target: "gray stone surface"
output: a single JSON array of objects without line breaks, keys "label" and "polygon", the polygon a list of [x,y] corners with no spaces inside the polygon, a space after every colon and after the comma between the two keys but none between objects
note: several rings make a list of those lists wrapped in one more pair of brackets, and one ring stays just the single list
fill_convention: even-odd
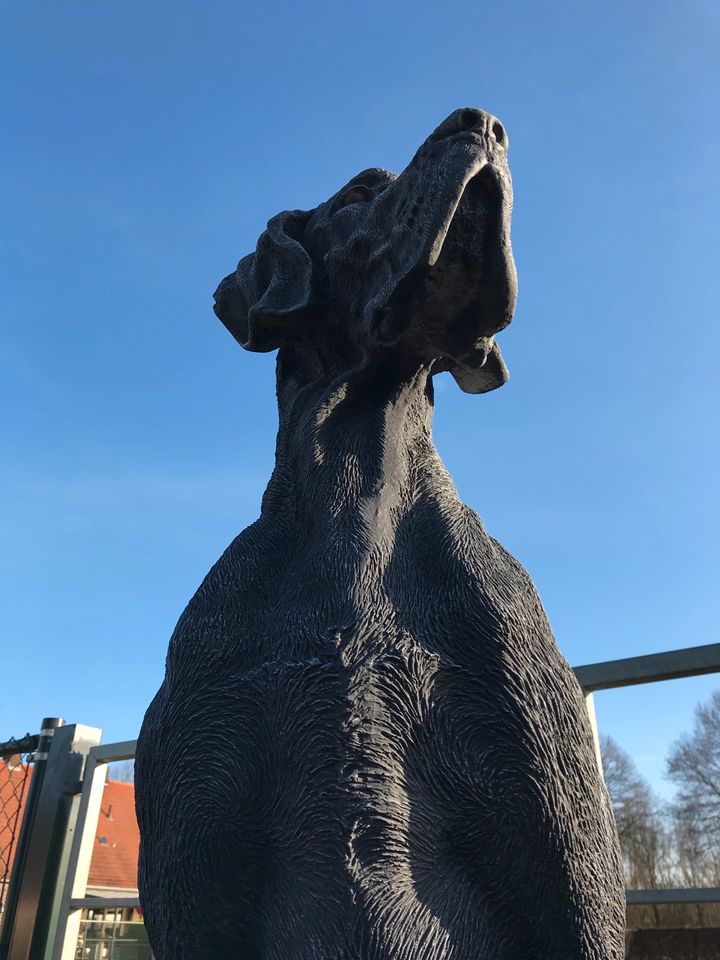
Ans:
[{"label": "gray stone surface", "polygon": [[400,176],[378,169],[364,171],[316,210],[281,212],[216,293],[216,313],[247,350],[278,350],[278,458],[257,520],[229,546],[185,609],[171,640],[164,683],[147,712],[138,745],[136,787],[141,838],[140,889],[153,951],[162,960],[615,960],[624,955],[624,895],[616,836],[580,689],[556,645],[538,596],[525,570],[487,533],[475,512],[461,502],[431,438],[434,372],[449,369],[462,389],[479,394],[504,384],[508,374],[493,336],[512,319],[517,288],[510,244],[511,191],[506,135],[499,121],[477,109],[457,110],[429,137]]}]

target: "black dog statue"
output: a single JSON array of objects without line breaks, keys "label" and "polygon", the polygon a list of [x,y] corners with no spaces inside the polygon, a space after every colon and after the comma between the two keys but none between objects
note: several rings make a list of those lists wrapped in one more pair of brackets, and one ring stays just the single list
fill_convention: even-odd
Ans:
[{"label": "black dog statue", "polygon": [[314,210],[282,212],[216,293],[216,312],[238,342],[251,352],[279,349],[277,462],[257,521],[235,540],[209,573],[181,617],[170,643],[165,680],[147,712],[138,745],[136,788],[141,840],[139,891],[156,960],[621,960],[624,954],[624,893],[615,827],[581,690],[557,647],[528,573],[487,533],[475,512],[461,502],[432,442],[433,374],[449,370],[463,391],[479,394],[503,385],[508,375],[494,336],[512,319],[517,287],[510,242],[511,189],[505,131],[497,119],[477,109],[461,109],[435,129],[400,176],[378,169],[366,170]]}]

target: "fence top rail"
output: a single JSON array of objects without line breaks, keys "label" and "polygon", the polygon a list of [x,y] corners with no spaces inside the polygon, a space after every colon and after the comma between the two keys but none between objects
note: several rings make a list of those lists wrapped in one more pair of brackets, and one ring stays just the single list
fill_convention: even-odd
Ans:
[{"label": "fence top rail", "polygon": [[720,902],[720,888],[709,888],[702,888],[630,889],[626,891],[627,904],[686,904]]},{"label": "fence top rail", "polygon": [[[626,899],[628,904],[645,905],[720,902],[720,888],[669,888],[665,889],[626,889]],[[99,909],[124,907],[135,908],[140,907],[139,896],[127,896],[87,897],[73,898],[70,902],[71,910],[92,909]]]},{"label": "fence top rail", "polygon": [[[594,663],[575,667],[574,672],[584,691],[589,692],[720,672],[720,643],[711,644],[634,657]],[[134,759],[137,740],[129,740],[107,744],[101,744],[91,751],[95,763],[99,764]]]},{"label": "fence top rail", "polygon": [[76,910],[91,909],[134,908],[140,907],[139,896],[126,896],[124,897],[91,897],[73,898],[70,902],[70,910]]},{"label": "fence top rail", "polygon": [[665,652],[596,663],[575,667],[574,672],[583,689],[588,692],[709,674],[720,671],[720,642]]},{"label": "fence top rail", "polygon": [[90,752],[90,759],[96,764],[102,764],[132,759],[135,757],[137,740],[129,740],[115,743],[101,744],[93,748]]},{"label": "fence top rail", "polygon": [[27,734],[23,737],[18,739],[11,738],[9,741],[0,742],[0,758],[22,754],[34,753],[37,750],[39,741],[39,735],[33,735]]}]

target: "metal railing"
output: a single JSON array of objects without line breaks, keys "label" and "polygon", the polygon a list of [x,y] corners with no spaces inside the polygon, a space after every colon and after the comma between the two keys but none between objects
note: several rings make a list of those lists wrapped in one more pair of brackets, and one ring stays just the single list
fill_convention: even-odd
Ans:
[{"label": "metal railing", "polygon": [[60,718],[45,718],[34,755],[34,766],[15,855],[8,898],[0,932],[0,960],[46,960],[48,944],[53,940],[58,909],[57,893],[69,867],[69,852],[77,827],[80,832],[94,830],[96,821],[78,820],[79,799],[83,785],[88,751],[99,743],[102,731],[77,724],[65,726]]},{"label": "metal railing", "polygon": [[574,673],[587,695],[597,691],[704,675],[720,672],[720,643],[716,643],[677,650],[585,665],[574,668]]},{"label": "metal railing", "polygon": [[62,888],[59,892],[58,911],[53,944],[48,946],[44,960],[74,960],[83,908],[140,907],[139,897],[87,897],[86,891],[95,838],[107,772],[107,765],[113,762],[134,759],[137,740],[109,744],[98,744],[90,749],[86,762],[75,834],[69,852],[68,864]]},{"label": "metal railing", "polygon": [[[720,644],[711,644],[660,653],[589,664],[574,668],[574,672],[584,692],[596,739],[596,747],[599,755],[599,745],[593,698],[595,692],[618,688],[711,674],[720,672]],[[628,889],[626,895],[628,904],[664,904],[720,902],[720,888],[665,888],[648,890]]]}]

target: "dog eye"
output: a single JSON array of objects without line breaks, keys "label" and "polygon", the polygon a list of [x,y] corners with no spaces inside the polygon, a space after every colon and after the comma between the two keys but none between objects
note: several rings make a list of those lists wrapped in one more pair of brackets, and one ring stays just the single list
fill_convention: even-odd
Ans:
[{"label": "dog eye", "polygon": [[365,185],[358,184],[351,187],[342,194],[338,201],[336,209],[340,209],[351,204],[366,202],[372,199],[372,193]]}]

